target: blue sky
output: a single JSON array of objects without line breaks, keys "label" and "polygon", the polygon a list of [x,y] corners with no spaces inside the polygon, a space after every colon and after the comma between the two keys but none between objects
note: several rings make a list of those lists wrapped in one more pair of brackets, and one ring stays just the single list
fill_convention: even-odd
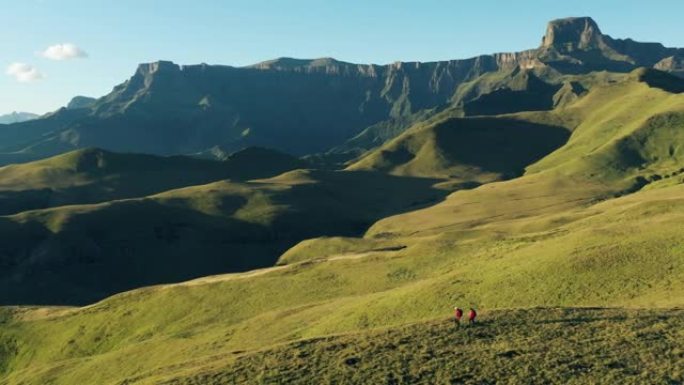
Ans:
[{"label": "blue sky", "polygon": [[[306,0],[192,0],[87,0],[0,0],[0,114],[16,110],[43,113],[65,105],[73,95],[102,96],[132,75],[138,63],[166,59],[182,64],[199,63],[245,65],[282,56],[305,58],[330,57],[353,62],[382,64],[397,61],[429,61],[470,57],[479,54],[527,49],[538,46],[548,20],[570,16],[593,16],[604,32],[614,37],[630,37],[640,41],[658,41],[670,46],[684,47],[684,28],[680,19],[684,13],[684,1],[678,0],[569,0],[565,1],[541,0],[480,0],[476,1],[456,0],[348,0],[344,1]],[[73,47],[54,47],[69,42]],[[16,81],[19,73],[23,74],[22,82]],[[52,54],[44,55],[49,46]]]}]

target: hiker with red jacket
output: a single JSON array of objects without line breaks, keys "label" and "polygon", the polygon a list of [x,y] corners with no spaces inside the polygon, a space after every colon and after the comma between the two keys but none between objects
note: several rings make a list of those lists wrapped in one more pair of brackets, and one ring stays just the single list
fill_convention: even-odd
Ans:
[{"label": "hiker with red jacket", "polygon": [[460,321],[463,315],[463,312],[461,308],[455,307],[454,321],[456,326],[460,326]]},{"label": "hiker with red jacket", "polygon": [[471,325],[475,323],[475,320],[477,316],[477,312],[472,308],[470,308],[468,314],[469,324],[471,324]]}]

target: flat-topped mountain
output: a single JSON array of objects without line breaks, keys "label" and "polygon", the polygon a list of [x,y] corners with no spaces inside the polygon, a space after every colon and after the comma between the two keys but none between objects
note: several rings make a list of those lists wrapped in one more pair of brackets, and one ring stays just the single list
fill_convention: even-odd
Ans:
[{"label": "flat-topped mountain", "polygon": [[668,48],[659,43],[647,43],[637,42],[631,39],[615,39],[602,33],[598,25],[591,17],[579,17],[554,20],[550,22],[538,53],[539,60],[564,73],[582,73],[593,70],[603,70],[624,72],[632,70],[637,67],[654,67],[658,69],[675,72],[677,65],[669,66],[665,63],[675,61],[684,54],[684,49],[678,48]]},{"label": "flat-topped mountain", "polygon": [[604,37],[595,21],[591,18],[587,17],[570,18],[560,19],[549,22],[546,33],[542,42],[542,48],[548,48],[552,47],[560,51],[571,52],[577,50],[596,49],[604,45],[603,37]]}]

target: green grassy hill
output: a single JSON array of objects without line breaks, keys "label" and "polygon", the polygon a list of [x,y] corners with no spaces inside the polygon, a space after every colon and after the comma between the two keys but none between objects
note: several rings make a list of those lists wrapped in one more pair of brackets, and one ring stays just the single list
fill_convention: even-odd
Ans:
[{"label": "green grassy hill", "polygon": [[[441,123],[450,118],[484,115],[490,116],[498,114],[545,110],[566,106],[585,94],[594,87],[600,87],[613,83],[623,81],[628,76],[622,73],[596,72],[579,75],[565,75],[544,66],[527,69],[516,68],[485,73],[471,80],[464,82],[457,87],[449,103],[432,109],[420,111],[412,115],[386,120],[369,127],[356,136],[325,154],[316,155],[324,160],[333,160],[333,164],[339,165],[384,145],[414,126],[412,132],[418,131],[420,127]],[[677,84],[682,81],[673,81],[672,76],[660,75],[668,78],[662,81],[669,85]]]},{"label": "green grassy hill", "polygon": [[[475,378],[496,378],[504,373],[495,354],[515,350],[522,354],[552,338],[559,355],[558,365],[534,374],[538,378],[564,378],[574,371],[569,365],[596,365],[595,378],[642,378],[648,374],[679,379],[680,374],[671,371],[681,360],[679,341],[681,316],[662,310],[651,313],[657,324],[633,313],[580,311],[560,314],[544,310],[490,312],[486,309],[545,306],[591,306],[670,308],[684,305],[684,256],[678,224],[684,219],[683,185],[635,193],[568,213],[541,213],[533,218],[503,220],[515,234],[472,224],[467,230],[442,232],[433,236],[392,238],[393,244],[409,246],[401,250],[377,251],[317,261],[295,263],[262,271],[205,278],[183,284],[152,287],[118,295],[92,306],[74,309],[15,309],[6,318],[2,329],[6,383],[156,383],[218,372],[216,383],[231,383],[227,373],[249,373],[273,367],[263,375],[297,378],[288,368],[294,363],[284,357],[297,351],[293,346],[316,350],[329,346],[319,337],[350,333],[364,333],[348,337],[346,348],[330,348],[330,354],[356,354],[362,340],[380,349],[384,337],[377,337],[376,328],[397,328],[390,334],[421,334],[415,329],[403,329],[403,325],[446,317],[454,305],[479,307],[485,325],[466,338],[479,350],[493,355],[464,358],[464,373]],[[591,338],[597,345],[587,346],[587,361],[571,354],[577,343],[564,337],[573,323],[573,336]],[[624,364],[612,371],[610,358],[593,361],[604,346],[625,346],[612,358]],[[433,337],[448,345],[448,324],[436,323]],[[325,370],[313,365],[311,375],[344,376],[332,366]],[[386,357],[387,363],[396,360],[397,369],[385,368],[388,375],[408,364],[398,356]],[[432,375],[443,378],[447,371],[436,361]],[[417,342],[409,343],[405,352],[423,352]],[[304,339],[315,339],[305,345],[280,346]],[[616,317],[619,322],[591,321],[591,318]],[[419,376],[419,369],[405,368],[406,376]],[[533,318],[516,327],[516,316]],[[644,335],[662,338],[650,346]],[[415,327],[429,333],[432,324]],[[454,357],[448,365],[458,365],[462,358]],[[663,358],[656,360],[647,357],[663,353]],[[531,363],[544,358],[532,355]],[[530,340],[518,340],[528,332]],[[322,354],[320,364],[329,363]],[[569,321],[554,323],[559,318]]]},{"label": "green grassy hill", "polygon": [[684,378],[684,344],[681,329],[684,324],[684,313],[680,310],[663,311],[600,309],[535,308],[524,310],[501,310],[484,313],[483,322],[475,326],[455,328],[451,320],[437,320],[418,323],[398,328],[332,336],[299,341],[252,352],[235,352],[222,357],[222,363],[208,363],[198,373],[178,376],[160,383],[169,385],[255,383],[309,384],[314,379],[321,384],[353,383],[358,384],[380,383],[407,384],[555,383],[572,384],[603,383],[637,384],[648,383],[680,383]]},{"label": "green grassy hill", "polygon": [[558,111],[557,114],[575,116],[581,118],[581,123],[574,130],[572,137],[566,146],[529,168],[529,172],[555,168],[567,173],[583,174],[591,177],[604,178],[639,175],[647,177],[649,172],[660,173],[677,166],[682,161],[679,147],[682,121],[684,95],[676,88],[668,90],[662,89],[657,79],[664,79],[675,87],[681,80],[658,71],[642,69],[632,72],[628,80],[600,88],[565,109]]},{"label": "green grassy hill", "polygon": [[572,134],[566,144],[537,162],[528,166],[523,177],[500,183],[490,184],[474,191],[455,192],[443,203],[398,217],[383,219],[370,230],[370,234],[389,233],[397,234],[441,231],[445,225],[455,229],[468,227],[469,221],[506,223],[503,219],[533,216],[546,212],[558,213],[636,191],[655,181],[680,177],[684,163],[679,145],[682,125],[681,112],[684,107],[684,94],[672,93],[650,85],[641,78],[642,71],[636,71],[623,81],[598,88],[569,106],[552,111],[515,114],[511,118],[566,127]]},{"label": "green grassy hill", "polygon": [[[476,89],[479,93],[471,96],[472,100],[462,101],[465,114],[473,116],[478,115],[495,115],[525,111],[533,111],[550,110],[555,106],[554,97],[563,87],[559,84],[551,84],[544,81],[531,70],[517,68],[506,75],[500,80],[483,89],[479,87],[474,87],[469,90]],[[457,94],[464,92],[460,89],[457,93],[456,100],[463,97]]]},{"label": "green grassy hill", "polygon": [[419,124],[350,166],[348,170],[372,170],[386,172],[393,174],[450,178],[467,182],[482,183],[519,176],[526,167],[564,144],[569,136],[569,131],[562,127],[539,124],[527,121],[500,117],[450,118],[430,124]]},{"label": "green grassy hill", "polygon": [[375,221],[388,215],[422,207],[442,199],[447,191],[434,188],[435,180],[392,176],[365,172],[332,172],[299,170],[283,174],[275,178],[238,183],[226,180],[168,191],[152,196],[93,204],[73,205],[25,212],[0,218],[0,228],[6,240],[0,244],[0,304],[84,304],[127,289],[163,282],[176,282],[204,275],[245,270],[272,265],[285,250],[304,239],[327,235],[360,236]]},{"label": "green grassy hill", "polygon": [[224,179],[243,180],[270,177],[305,166],[304,162],[288,155],[265,149],[249,148],[233,154],[225,161],[211,161],[180,156],[166,157],[138,154],[120,154],[97,149],[78,150],[47,159],[23,164],[0,167],[0,215],[16,214],[23,211],[74,204],[98,203],[112,200],[145,196],[181,187],[204,184]]},{"label": "green grassy hill", "polygon": [[[572,134],[566,145],[530,167],[522,177],[453,193],[442,203],[378,221],[363,237],[318,238],[301,243],[284,254],[278,266],[250,272],[207,277],[180,284],[155,286],[124,293],[83,308],[5,308],[1,333],[3,384],[55,383],[156,384],[305,382],[313,377],[323,382],[444,382],[521,381],[570,383],[605,382],[638,383],[682,382],[681,311],[671,309],[684,306],[684,248],[681,241],[681,224],[684,219],[684,175],[670,172],[682,168],[677,149],[662,148],[663,138],[677,134],[681,123],[677,118],[661,118],[678,112],[684,96],[652,87],[638,77],[592,92],[565,108],[549,112],[520,114],[530,122],[563,123]],[[331,199],[309,212],[319,212],[344,195],[344,202],[368,198],[368,191],[378,191],[373,200],[340,209],[371,207],[391,197],[405,203],[387,192],[410,194],[405,188],[378,180],[380,174],[367,173],[364,180],[353,179],[358,172],[295,172],[255,183],[264,186],[231,216],[255,224],[272,212],[277,219],[279,210],[302,210],[311,199],[306,188],[327,191]],[[207,214],[217,210],[217,201],[207,201],[196,189],[222,190],[248,187],[227,184],[186,188],[147,199],[158,204],[192,206]],[[481,309],[482,326],[456,331],[445,320],[454,305]],[[249,203],[261,199],[284,203],[286,196],[302,199],[288,207]],[[621,151],[626,139],[643,161],[637,165]],[[575,153],[592,136],[598,142]],[[666,174],[661,178],[646,178],[657,170]],[[549,309],[558,307],[581,307],[590,309]],[[321,212],[327,218],[341,212]],[[53,226],[64,226],[53,216]],[[355,186],[343,192],[337,186]]]},{"label": "green grassy hill", "polygon": [[[684,171],[681,152],[684,96],[663,73],[639,70],[586,92],[553,110],[519,113],[495,117],[456,118],[414,127],[345,172],[297,170],[272,178],[239,183],[226,181],[178,189],[143,198],[39,210],[0,218],[0,230],[19,247],[0,249],[7,284],[0,292],[34,298],[38,282],[50,282],[40,294],[61,286],[60,299],[73,299],[86,288],[102,295],[123,282],[145,284],[150,271],[169,274],[158,281],[182,279],[165,269],[184,263],[184,274],[200,276],[202,267],[267,256],[270,267],[247,272],[209,276],[182,283],[152,286],[118,294],[84,307],[4,307],[0,319],[0,384],[202,384],[312,382],[463,383],[683,383],[682,308],[684,304]],[[457,331],[446,320],[455,305],[480,309],[482,325]],[[444,195],[454,186],[488,176],[485,185]],[[393,176],[374,171],[358,171],[365,168],[421,177]],[[84,275],[82,266],[112,275]],[[522,176],[492,183],[513,171]],[[264,246],[283,248],[266,254]],[[144,258],[125,260],[139,251]],[[496,143],[498,135],[506,135],[507,141]],[[26,254],[26,245],[40,245]],[[450,181],[429,176],[454,176]]]}]

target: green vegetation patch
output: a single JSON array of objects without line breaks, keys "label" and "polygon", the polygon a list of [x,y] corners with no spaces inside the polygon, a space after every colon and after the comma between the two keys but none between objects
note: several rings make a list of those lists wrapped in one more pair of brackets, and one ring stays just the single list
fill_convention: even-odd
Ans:
[{"label": "green vegetation patch", "polygon": [[313,382],[320,384],[415,384],[419,383],[444,384],[540,383],[567,384],[608,383],[634,384],[681,383],[684,379],[684,313],[680,310],[639,310],[547,308],[533,308],[522,310],[501,310],[483,313],[480,322],[474,326],[455,327],[451,320],[425,322],[394,329],[306,340],[251,353],[236,353],[222,365],[216,361],[208,366],[224,367],[162,382],[168,385],[213,385],[238,383],[253,384],[308,384]]}]

